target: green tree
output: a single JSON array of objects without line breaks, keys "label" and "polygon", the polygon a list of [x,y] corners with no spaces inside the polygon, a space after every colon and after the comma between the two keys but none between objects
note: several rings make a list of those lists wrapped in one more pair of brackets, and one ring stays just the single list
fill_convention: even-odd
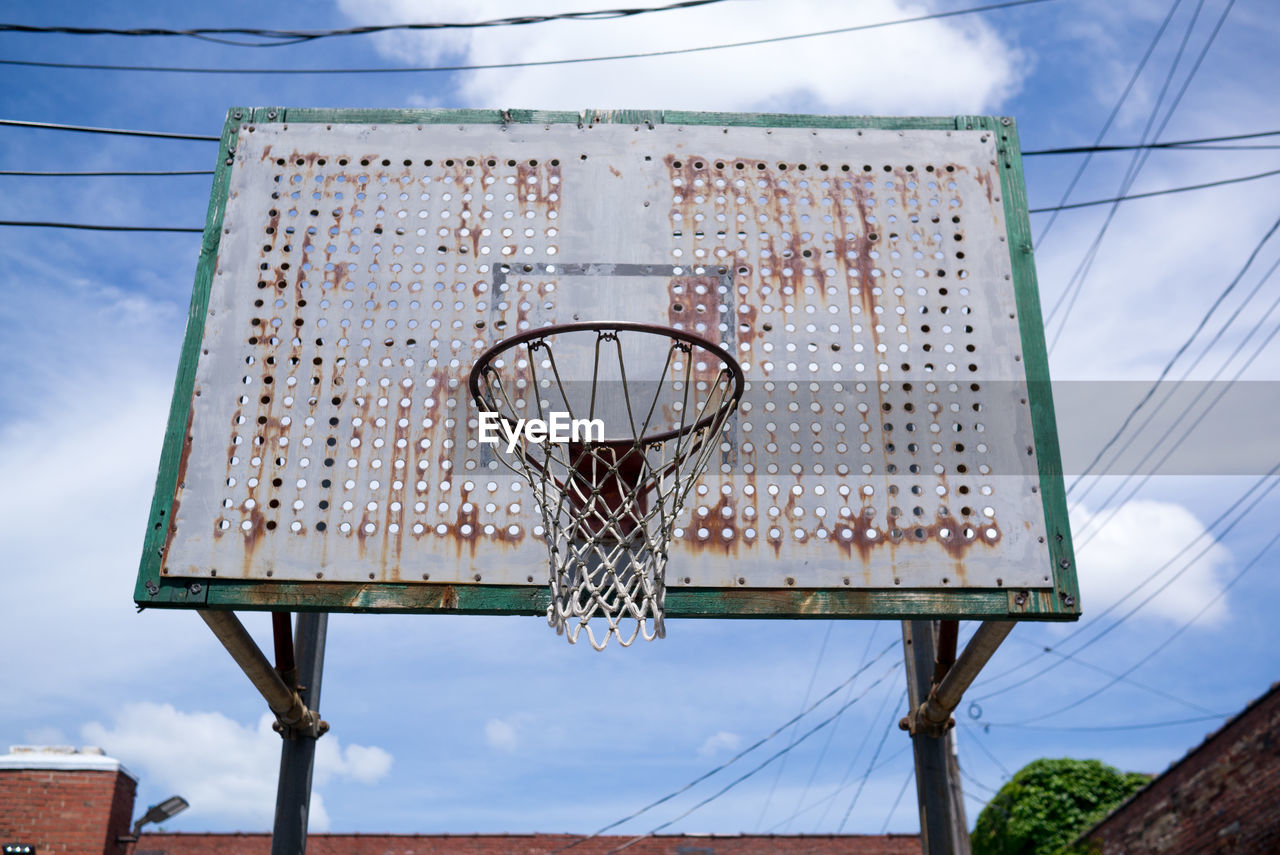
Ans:
[{"label": "green tree", "polygon": [[971,839],[972,855],[1056,855],[1075,840],[1077,836],[1150,779],[1147,774],[1122,772],[1097,760],[1056,759],[1040,758],[1023,767],[1000,790],[979,815]]}]

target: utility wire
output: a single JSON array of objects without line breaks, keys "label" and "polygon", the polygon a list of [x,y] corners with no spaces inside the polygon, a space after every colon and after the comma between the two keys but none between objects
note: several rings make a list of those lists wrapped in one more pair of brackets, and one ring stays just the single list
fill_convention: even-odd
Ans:
[{"label": "utility wire", "polygon": [[1280,135],[1280,129],[1242,134],[1172,141],[1129,144],[1080,146],[1022,151],[1022,157],[1035,156],[1110,152],[1123,151],[1203,147],[1207,144],[1260,138]]},{"label": "utility wire", "polygon": [[[1100,474],[1105,474],[1111,470],[1122,456],[1168,402],[1215,345],[1219,342],[1225,333],[1275,272],[1280,263],[1279,258],[1258,281],[1253,288],[1222,325],[1157,405],[1150,410],[1142,423],[1135,428]],[[1222,364],[1209,382],[1215,381],[1239,353],[1277,306],[1273,303],[1231,354]],[[1160,439],[1150,447],[1135,469],[1140,469],[1159,445],[1173,430],[1172,425]],[[1078,496],[1075,503],[1078,507],[1101,480],[1095,478]],[[1207,384],[1191,403],[1184,407],[1175,423],[1190,412],[1208,388]],[[1133,477],[1130,473],[1102,504],[1105,508],[1120,490]],[[1249,360],[1250,364],[1261,350],[1256,350]],[[1181,443],[1181,439],[1174,447]]]},{"label": "utility wire", "polygon": [[[1047,347],[1052,352],[1066,327],[1067,321],[1083,289],[1104,238],[1120,206],[1118,202],[1110,210],[1086,256],[1078,268],[1074,291],[1058,323],[1058,329]],[[1158,139],[1168,125],[1208,54],[1236,1],[1229,0],[1224,8],[1177,93],[1172,100],[1163,120],[1152,136],[1152,140]],[[1128,192],[1149,157],[1150,151],[1143,151],[1132,164],[1121,187],[1121,195]],[[1165,85],[1170,82],[1178,66],[1195,22],[1195,16],[1173,63]],[[1165,91],[1162,87],[1152,119],[1163,101]],[[1196,17],[1204,4],[1202,0],[1196,9]],[[1054,314],[1061,303],[1060,298],[1050,315]],[[1069,283],[1067,291],[1073,290]],[[1145,142],[1146,131],[1142,135]]]},{"label": "utility wire", "polygon": [[1140,730],[1184,725],[1214,720],[1219,720],[1229,716],[1223,715],[1213,715],[1177,720],[1129,724],[1078,726],[1045,726],[1010,723],[985,722],[981,723],[981,727],[1000,727],[1044,731],[1075,732],[1108,732]]},{"label": "utility wire", "polygon": [[182,134],[154,131],[130,130],[63,124],[7,119],[0,119],[0,126],[30,128],[34,129],[67,131],[88,133],[164,139],[220,142],[220,137],[216,136]]},{"label": "utility wire", "polygon": [[[0,22],[0,31],[27,34],[51,34],[81,36],[188,37],[227,45],[253,47],[276,47],[315,41],[327,38],[364,35],[398,31],[415,31],[456,30],[518,26],[566,20],[575,21],[593,21],[635,17],[650,13],[684,9],[717,4],[725,0],[684,0],[666,6],[640,7],[557,13],[544,15],[523,15],[472,22],[438,22],[373,25],[327,30],[284,30],[234,27],[175,29],[148,27],[126,29],[70,26],[38,26]],[[226,36],[245,36],[270,40],[262,42],[246,42],[231,40]]]},{"label": "utility wire", "polygon": [[1008,780],[1012,778],[1012,773],[996,755],[986,746],[981,737],[981,732],[979,728],[966,726],[968,731],[973,737],[973,742],[992,762],[1001,772],[1004,780]]},{"label": "utility wire", "polygon": [[775,760],[784,756],[803,742],[810,736],[830,724],[901,667],[901,663],[895,662],[892,666],[868,686],[863,692],[840,707],[831,715],[814,726],[792,742],[755,767],[677,816],[656,826],[644,834],[637,836],[610,850],[606,855],[613,855],[657,833],[691,814],[757,773]]},{"label": "utility wire", "polygon": [[[811,712],[847,685],[851,684],[863,673],[881,659],[896,646],[896,642],[891,642],[870,661],[863,665],[844,681],[831,689],[806,709],[782,724],[769,733],[718,766],[695,778],[683,786],[652,802],[629,815],[603,826],[590,834],[579,838],[558,849],[552,851],[551,855],[573,848],[637,817],[683,793],[731,765],[766,742],[776,737],[802,717]],[[847,708],[847,704],[840,709]]]},{"label": "utility wire", "polygon": [[128,171],[36,171],[14,170],[0,170],[0,176],[51,177],[100,177],[179,176],[213,175],[215,171],[209,170],[150,170]]},{"label": "utility wire", "polygon": [[[1267,473],[1258,478],[1227,508],[1198,535],[1186,544],[1170,558],[1116,601],[1107,607],[1087,624],[1073,629],[1058,644],[1065,644],[1091,627],[1156,578],[1209,534],[1215,528],[1234,513],[1236,509],[1247,501],[1251,501],[1251,506],[1246,512],[1256,506],[1261,496],[1250,500],[1250,496],[1270,478],[1272,473]],[[1045,652],[1053,652],[1052,648],[1047,647],[1043,651],[1004,671],[981,681],[974,688],[986,685],[1016,673],[1026,666],[1036,663]],[[1019,687],[1025,681],[1019,681],[974,698],[973,701],[981,701]],[[1063,657],[1058,664],[1075,656],[1078,650]]]},{"label": "utility wire", "polygon": [[[859,798],[880,754],[895,723],[891,715],[887,720],[885,728],[866,771],[860,781],[854,795],[838,828],[837,833],[842,832]],[[904,689],[899,701],[899,707],[904,702],[909,691]]]},{"label": "utility wire", "polygon": [[262,74],[267,75],[436,73],[554,66],[677,55],[785,42],[883,28],[900,25],[948,18],[1055,1],[1051,0],[1008,0],[1003,2],[808,33],[779,36],[706,46],[564,59],[443,66],[351,68],[245,68],[123,65],[95,63],[72,63],[6,59],[0,61],[0,65],[63,69],[202,74]]},{"label": "utility wire", "polygon": [[[795,806],[796,810],[803,804],[825,758],[839,726],[839,722],[827,732],[826,739],[803,790]],[[867,641],[859,661],[859,668],[866,661],[870,654],[871,646],[882,622],[875,621],[868,636]],[[853,689],[851,685],[846,691],[846,701]]]},{"label": "utility wire", "polygon": [[1156,380],[1144,395],[1126,416],[1121,425],[1102,447],[1091,461],[1066,490],[1067,496],[1080,484],[1082,479],[1091,473],[1105,455],[1115,444],[1128,428],[1137,414],[1152,398],[1175,364],[1190,347],[1192,343],[1205,327],[1212,316],[1243,278],[1265,245],[1280,228],[1280,217],[1275,222],[1257,243],[1240,270],[1216,298],[1190,335],[1167,362]]},{"label": "utility wire", "polygon": [[989,786],[978,780],[973,776],[962,768],[959,768],[959,775],[970,783],[984,790],[992,795],[996,794],[997,790]]},{"label": "utility wire", "polygon": [[[10,119],[0,119],[0,126],[9,126],[48,130],[60,130],[78,132],[154,138],[219,142],[221,137],[208,135],[182,134],[145,130],[108,128]],[[1131,146],[1103,146],[1098,150],[1127,150],[1139,148],[1189,148],[1207,143],[1280,136],[1280,130],[1268,130],[1227,136],[1207,137]],[[1085,151],[1089,149],[1044,149],[1021,152],[1023,157],[1039,155]],[[1037,0],[1037,2],[1050,2],[1050,0]]]},{"label": "utility wire", "polygon": [[914,778],[914,768],[909,772],[900,788],[880,831],[881,836],[885,834],[890,823],[899,806],[908,786]]},{"label": "utility wire", "polygon": [[[863,736],[852,756],[840,781],[836,788],[835,792],[842,792],[846,787],[846,783],[853,774],[855,768],[871,736],[871,728],[869,728],[863,731]],[[879,721],[885,714],[894,693],[891,689],[885,693],[876,712],[871,717],[872,722]],[[825,820],[828,812],[833,802],[828,802],[827,807],[819,818],[816,827],[820,827]],[[897,704],[901,706],[901,700]],[[799,815],[799,811],[794,816]]]},{"label": "utility wire", "polygon": [[[1122,616],[1076,648],[1071,652],[1074,656],[1099,641],[1147,605],[1157,596],[1164,592],[1166,587],[1158,587]],[[1219,534],[1219,538],[1225,536],[1249,514],[1280,482],[1274,481],[1260,494],[1255,503],[1242,514],[1227,525]],[[1164,584],[1166,586],[1179,578],[1185,573],[1216,544],[1210,542],[1169,578]],[[1149,582],[1172,562],[1167,562],[1163,566],[1115,603],[1108,607],[1103,614],[1110,611]],[[1042,676],[1063,663],[1063,659],[1049,665],[1022,681],[1023,684]],[[973,700],[982,700],[1001,693],[1013,687],[1009,686],[989,693]],[[1279,462],[1262,478],[1269,479],[1280,470]],[[1085,628],[1085,626],[1068,636],[1069,639]],[[1088,625],[1092,627],[1097,621],[1096,619]]]},{"label": "utility wire", "polygon": [[[839,786],[832,792],[770,827],[769,832],[771,833],[779,827],[820,806],[831,802],[845,790],[855,785],[856,781],[850,781]],[[912,748],[909,742],[887,756],[872,768],[874,772],[889,765],[899,757]]]},{"label": "utility wire", "polygon": [[[1077,553],[1094,539],[1119,512],[1151,479],[1221,401],[1280,331],[1279,324],[1263,339],[1230,379],[1219,389],[1218,393],[1170,446],[1146,475],[1139,481],[1122,501],[1114,506],[1105,520],[1095,526],[1088,536],[1076,545]],[[1178,415],[1168,429],[1152,444],[1134,469],[1141,469],[1150,457],[1191,412],[1222,374],[1280,305],[1279,295],[1266,310],[1206,384],[1202,385],[1195,397]],[[1123,478],[1121,482],[1103,502],[1101,507],[1105,509],[1133,477],[1133,472]],[[1262,280],[1266,282],[1280,265],[1278,259]]]},{"label": "utility wire", "polygon": [[[1065,322],[1077,301],[1110,226],[1119,210],[1119,203],[1113,203],[1093,240],[1081,258],[1068,283],[1045,317],[1046,331],[1066,302],[1063,320],[1059,321],[1057,331],[1048,337],[1048,353],[1052,353],[1065,328]],[[1159,116],[1161,108],[1183,57],[1206,0],[1198,0],[1174,57],[1165,75],[1140,137],[1141,143],[1154,142],[1163,130],[1164,124],[1152,134],[1152,128]],[[1128,193],[1146,161],[1148,151],[1135,151],[1120,182],[1119,195]],[[1175,98],[1166,114],[1165,123],[1169,121],[1178,103]]]},{"label": "utility wire", "polygon": [[[829,621],[811,675],[803,700],[800,706],[802,710],[806,708],[822,662],[823,661],[834,623],[834,621]],[[757,818],[756,830],[758,830],[771,803],[778,783],[786,766],[787,758],[783,757],[782,762],[778,764],[776,773],[764,803]],[[799,724],[793,724],[791,733],[792,739]],[[834,728],[827,734],[829,735],[834,732]]]},{"label": "utility wire", "polygon": [[[1065,205],[1090,163],[1094,152],[1098,150],[1103,139],[1111,127],[1134,86],[1140,77],[1155,49],[1183,0],[1174,0],[1169,10],[1095,139],[1093,147],[1087,147],[1086,157],[1081,161],[1075,173],[1065,189],[1058,203],[1059,207]],[[1040,245],[1056,223],[1057,215],[1056,210],[1035,238],[1035,247]],[[1024,157],[1045,154],[1059,154],[1065,151],[1051,149],[1023,153]]]},{"label": "utility wire", "polygon": [[1280,169],[1260,173],[1193,185],[1188,185],[1140,193],[1123,195],[1110,198],[1029,209],[1028,213],[1033,214],[1061,211],[1122,202],[1129,200],[1147,198],[1210,188],[1262,179],[1280,174]]},{"label": "utility wire", "polygon": [[75,223],[48,221],[30,221],[0,220],[0,226],[17,227],[29,227],[63,229],[120,232],[179,233],[204,233],[204,228],[194,228],[155,226],[131,226]]},{"label": "utility wire", "polygon": [[[1112,204],[1094,238],[1077,265],[1065,287],[1045,317],[1046,331],[1066,300],[1066,314],[1070,313],[1076,302],[1099,251],[1103,240],[1119,209],[1119,202]],[[1154,143],[1162,131],[1151,132],[1198,20],[1206,0],[1198,0],[1176,52],[1162,82],[1140,137],[1140,144]],[[1127,194],[1142,168],[1149,151],[1136,149],[1120,181],[1119,195]],[[1065,328],[1065,320],[1058,325],[1057,332],[1048,337],[1048,349],[1051,354]],[[1176,101],[1164,119],[1167,123],[1176,105]],[[1170,9],[1170,18],[1176,10],[1176,6]],[[1082,174],[1082,168],[1076,175]]]},{"label": "utility wire", "polygon": [[1031,724],[1072,709],[1098,696],[1112,687],[1163,651],[1224,597],[1230,589],[1242,579],[1280,539],[1278,532],[1243,568],[1223,586],[1221,590],[1194,615],[1186,621],[1142,658],[1104,685],[1068,704],[1025,720],[1022,724]]},{"label": "utility wire", "polygon": [[[1208,715],[1216,715],[1215,711],[1194,702],[1185,699],[1148,684],[1079,658],[1073,654],[1065,653],[1051,647],[1043,647],[1041,651],[1070,661],[1075,664],[1105,676],[1120,679],[1132,686]],[[1028,641],[1019,637],[1018,640],[1034,646],[1041,646],[1033,642]]]}]

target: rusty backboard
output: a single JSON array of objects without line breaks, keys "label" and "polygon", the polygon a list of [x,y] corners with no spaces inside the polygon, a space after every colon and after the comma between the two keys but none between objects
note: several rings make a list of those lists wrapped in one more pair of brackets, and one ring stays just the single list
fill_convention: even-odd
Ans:
[{"label": "rusty backboard", "polygon": [[548,565],[538,510],[527,487],[480,444],[465,378],[480,353],[502,338],[545,325],[597,320],[648,322],[697,332],[735,354],[745,371],[747,390],[720,453],[693,492],[675,529],[668,569],[672,614],[1074,615],[1076,593],[1013,124],[999,119],[893,120],[705,115],[271,111],[231,111],[138,594],[141,603],[540,612]]}]

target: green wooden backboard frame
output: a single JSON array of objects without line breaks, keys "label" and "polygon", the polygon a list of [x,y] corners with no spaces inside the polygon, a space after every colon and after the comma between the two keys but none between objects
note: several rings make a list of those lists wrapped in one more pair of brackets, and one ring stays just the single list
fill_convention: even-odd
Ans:
[{"label": "green wooden backboard frame", "polygon": [[541,111],[304,109],[276,107],[230,109],[223,130],[180,361],[134,597],[140,607],[313,611],[545,615],[550,597],[545,587],[404,583],[280,582],[174,578],[162,575],[161,566],[182,457],[188,446],[192,396],[234,161],[234,146],[242,124],[295,123],[430,124],[593,123],[705,125],[903,130],[987,130],[998,136],[999,170],[1037,458],[1052,574],[1052,587],[1021,589],[740,589],[672,588],[665,593],[667,617],[790,617],[888,619],[996,619],[1075,620],[1081,611],[1051,390],[1020,149],[1015,121],[1004,117],[974,116],[901,118],[662,111],[545,112]]}]

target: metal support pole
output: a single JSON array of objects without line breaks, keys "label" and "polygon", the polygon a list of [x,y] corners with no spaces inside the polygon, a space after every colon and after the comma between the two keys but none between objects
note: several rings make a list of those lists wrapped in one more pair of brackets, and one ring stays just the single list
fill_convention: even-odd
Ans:
[{"label": "metal support pole", "polygon": [[[935,735],[943,733],[950,725],[951,714],[959,704],[965,691],[1014,627],[1014,621],[984,621],[969,641],[960,655],[930,691],[927,687],[922,701],[913,701],[906,728],[913,734],[923,730]],[[928,664],[929,674],[934,671],[933,661]]]},{"label": "metal support pole", "polygon": [[[309,809],[316,740],[323,731],[318,729],[302,729],[286,728],[284,732],[271,850],[272,855],[305,855]],[[308,708],[318,716],[327,628],[327,613],[299,613],[296,622],[294,646],[298,679],[298,691]]]},{"label": "metal support pole", "polygon": [[326,727],[307,706],[301,696],[286,684],[281,676],[270,663],[234,613],[229,611],[201,610],[199,614],[261,694],[276,717],[280,726],[312,730]]},{"label": "metal support pole", "polygon": [[[925,855],[969,855],[970,849],[952,731],[935,734],[916,729],[912,735],[918,803],[919,807],[922,851]],[[935,665],[934,623],[930,621],[902,621],[902,628],[909,697],[911,709],[915,710],[930,693]]]}]

